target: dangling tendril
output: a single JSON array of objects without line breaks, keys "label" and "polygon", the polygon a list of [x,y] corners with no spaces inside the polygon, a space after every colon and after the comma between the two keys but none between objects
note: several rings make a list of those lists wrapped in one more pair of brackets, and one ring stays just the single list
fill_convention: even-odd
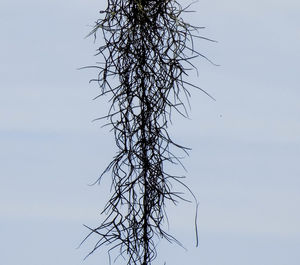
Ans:
[{"label": "dangling tendril", "polygon": [[[199,28],[184,22],[181,16],[188,8],[183,8],[176,0],[108,0],[106,10],[100,12],[104,17],[98,20],[90,34],[96,36],[100,30],[104,39],[104,45],[99,47],[97,55],[103,56],[103,63],[92,67],[97,68],[99,72],[98,78],[92,81],[98,82],[101,88],[99,97],[107,94],[111,96],[110,100],[111,106],[106,116],[99,118],[107,120],[107,125],[112,128],[118,150],[114,158],[104,171],[99,179],[106,173],[111,172],[113,192],[102,213],[106,215],[104,221],[96,228],[86,227],[91,231],[84,240],[95,234],[99,239],[89,255],[104,245],[110,246],[109,251],[117,249],[120,255],[127,257],[127,264],[142,265],[150,265],[157,255],[155,242],[156,238],[163,238],[171,242],[181,243],[164,230],[163,222],[166,217],[165,205],[168,200],[176,204],[178,200],[185,200],[180,193],[172,190],[172,183],[176,182],[182,185],[193,195],[191,191],[182,181],[180,176],[172,175],[164,170],[167,163],[176,164],[181,163],[180,158],[171,150],[175,148],[187,153],[189,149],[176,143],[171,139],[167,130],[172,111],[176,111],[187,118],[186,106],[189,102],[190,93],[187,87],[197,88],[209,95],[197,86],[192,84],[185,79],[191,69],[197,70],[191,61],[197,57],[203,55],[194,50],[193,38],[204,38],[198,35]],[[118,82],[114,86],[110,81],[113,77],[118,77]]]}]

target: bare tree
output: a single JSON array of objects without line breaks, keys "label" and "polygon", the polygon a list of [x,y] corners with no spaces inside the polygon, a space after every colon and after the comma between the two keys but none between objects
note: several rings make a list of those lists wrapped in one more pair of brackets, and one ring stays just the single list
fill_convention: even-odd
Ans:
[{"label": "bare tree", "polygon": [[[110,95],[110,107],[107,115],[98,119],[106,119],[113,132],[118,150],[112,161],[103,172],[98,181],[102,178],[103,174],[110,172],[112,177],[112,190],[111,197],[105,206],[103,212],[105,216],[104,221],[96,228],[87,227],[90,231],[85,240],[93,235],[98,237],[97,243],[89,254],[91,254],[103,245],[109,245],[109,253],[113,250],[117,250],[119,255],[126,256],[127,264],[142,265],[150,265],[157,255],[156,248],[156,240],[160,238],[181,244],[163,228],[166,215],[166,202],[170,201],[175,204],[180,200],[186,200],[179,191],[172,190],[172,184],[179,183],[194,196],[192,192],[182,181],[182,177],[165,172],[166,163],[181,164],[179,156],[175,154],[179,149],[186,153],[190,149],[174,142],[170,137],[167,128],[174,110],[184,117],[188,115],[186,107],[189,103],[190,94],[187,87],[191,87],[199,89],[208,95],[204,90],[186,80],[189,71],[196,68],[192,62],[197,56],[207,58],[194,49],[193,38],[207,39],[198,34],[199,27],[193,26],[185,22],[182,18],[182,14],[189,11],[189,6],[184,8],[175,0],[108,0],[106,9],[100,12],[103,16],[96,23],[90,35],[97,37],[99,30],[104,40],[104,44],[98,48],[98,55],[102,57],[103,62],[91,67],[98,69],[99,73],[98,77],[92,81],[98,82],[101,88],[101,93],[97,96]],[[117,77],[118,82],[113,85],[112,78]]]}]

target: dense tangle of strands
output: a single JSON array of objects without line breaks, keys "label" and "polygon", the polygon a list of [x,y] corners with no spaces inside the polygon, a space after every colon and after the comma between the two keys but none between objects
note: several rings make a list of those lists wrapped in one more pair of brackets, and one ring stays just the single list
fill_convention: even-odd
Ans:
[{"label": "dense tangle of strands", "polygon": [[[90,232],[84,240],[93,235],[98,235],[99,239],[89,255],[105,244],[110,246],[109,253],[113,250],[118,250],[120,255],[127,258],[127,265],[149,265],[157,256],[155,238],[164,238],[171,242],[181,243],[163,229],[163,222],[166,216],[165,205],[167,200],[176,203],[180,199],[186,200],[177,192],[172,190],[172,183],[176,182],[182,185],[190,191],[188,187],[182,182],[181,177],[169,174],[164,169],[165,163],[181,164],[178,157],[171,152],[171,146],[187,152],[189,149],[173,142],[168,133],[167,126],[171,116],[171,111],[174,110],[187,117],[186,104],[190,95],[187,86],[199,88],[183,79],[189,69],[196,69],[190,61],[194,58],[202,55],[193,49],[193,37],[204,38],[197,35],[198,27],[192,26],[182,20],[181,13],[189,11],[174,0],[108,0],[107,9],[99,12],[104,14],[104,18],[98,20],[90,35],[95,35],[101,29],[105,43],[98,50],[98,55],[103,56],[104,62],[95,66],[99,71],[98,78],[91,81],[97,81],[102,89],[101,93],[98,97],[108,94],[110,98],[111,106],[107,116],[101,118],[107,119],[113,131],[118,151],[99,179],[107,172],[111,172],[112,178],[112,194],[102,213],[107,215],[105,219],[97,228],[89,228]],[[113,86],[110,81],[114,77],[118,77],[119,83]]]}]

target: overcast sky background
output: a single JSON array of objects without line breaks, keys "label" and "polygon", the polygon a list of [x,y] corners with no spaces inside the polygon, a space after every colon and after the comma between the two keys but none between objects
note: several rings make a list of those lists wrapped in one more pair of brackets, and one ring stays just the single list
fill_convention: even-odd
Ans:
[{"label": "overcast sky background", "polygon": [[[174,119],[172,134],[177,141],[193,148],[185,163],[188,170],[186,183],[191,186],[199,201],[199,226],[200,246],[196,249],[193,227],[194,206],[185,204],[175,208],[169,207],[171,231],[187,247],[188,252],[176,246],[163,243],[159,246],[159,257],[156,264],[160,264],[164,261],[173,265],[192,264],[211,265],[298,265],[300,261],[300,164],[300,88],[300,2],[295,0],[247,0],[241,1],[201,0],[193,6],[197,13],[188,17],[192,24],[207,27],[201,34],[219,41],[219,43],[197,42],[197,49],[222,66],[216,67],[201,59],[196,61],[201,76],[191,75],[190,80],[198,84],[218,100],[213,101],[198,91],[192,91],[191,120]],[[108,130],[100,128],[101,123],[90,123],[94,119],[106,113],[108,106],[104,101],[91,101],[98,92],[97,85],[88,85],[88,80],[97,74],[92,71],[77,71],[79,67],[93,64],[100,59],[93,56],[97,47],[91,39],[84,39],[105,4],[104,0],[40,1],[0,0],[0,86],[1,90],[0,103],[0,241],[1,265],[77,265],[108,264],[107,256],[104,249],[83,262],[84,257],[93,246],[93,241],[88,241],[80,250],[76,249],[87,232],[81,224],[96,225],[109,185],[109,176],[102,186],[87,186],[95,180],[114,154],[114,142]]]}]

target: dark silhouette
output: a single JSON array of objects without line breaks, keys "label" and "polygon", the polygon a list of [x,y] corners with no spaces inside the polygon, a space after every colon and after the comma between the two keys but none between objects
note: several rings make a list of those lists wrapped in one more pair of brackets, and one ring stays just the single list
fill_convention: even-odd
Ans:
[{"label": "dark silhouette", "polygon": [[[175,0],[108,0],[106,10],[100,12],[104,17],[99,19],[90,34],[95,36],[100,30],[104,39],[104,45],[99,47],[97,55],[103,56],[103,63],[91,67],[99,69],[99,76],[92,81],[98,82],[101,88],[101,92],[98,97],[109,94],[111,105],[107,115],[98,119],[107,119],[107,125],[111,127],[114,135],[118,151],[99,179],[106,173],[110,172],[112,177],[112,194],[102,213],[106,215],[105,220],[96,228],[86,227],[91,231],[84,240],[93,235],[99,238],[89,255],[105,244],[109,246],[109,253],[113,250],[117,250],[121,256],[126,256],[127,264],[148,265],[156,258],[156,250],[155,239],[162,238],[180,244],[174,237],[165,231],[163,223],[166,217],[165,204],[170,201],[176,204],[178,200],[186,200],[179,191],[172,190],[172,183],[179,183],[194,196],[190,189],[182,181],[183,177],[170,174],[164,170],[166,163],[181,164],[180,157],[175,154],[179,149],[187,154],[188,148],[173,142],[167,130],[173,110],[187,118],[186,106],[189,102],[190,94],[187,87],[191,87],[203,90],[185,79],[189,70],[196,69],[191,60],[199,56],[207,58],[193,49],[193,38],[205,38],[198,35],[198,30],[202,27],[196,27],[184,22],[181,17],[182,13],[187,12],[189,7],[184,8]],[[112,77],[117,77],[118,82],[113,85],[111,81]],[[196,234],[197,238],[197,227],[195,222]]]}]

